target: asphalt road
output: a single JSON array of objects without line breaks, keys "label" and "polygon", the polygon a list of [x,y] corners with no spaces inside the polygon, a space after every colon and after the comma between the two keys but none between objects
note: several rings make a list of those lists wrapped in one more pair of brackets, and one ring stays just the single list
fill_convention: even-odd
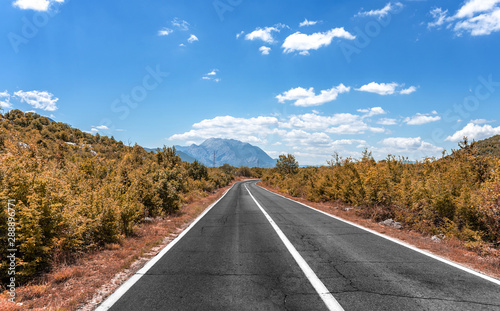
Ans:
[{"label": "asphalt road", "polygon": [[243,182],[237,184],[122,296],[111,306],[112,310],[329,310],[315,287],[261,209],[272,219],[327,290],[345,310],[500,310],[500,286],[425,255],[271,193],[259,187],[253,182]]}]

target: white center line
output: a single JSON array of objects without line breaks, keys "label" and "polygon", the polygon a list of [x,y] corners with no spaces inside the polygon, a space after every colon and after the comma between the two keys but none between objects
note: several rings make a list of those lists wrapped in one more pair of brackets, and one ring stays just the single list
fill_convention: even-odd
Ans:
[{"label": "white center line", "polygon": [[311,284],[322,299],[325,304],[329,310],[334,311],[341,311],[345,310],[342,307],[329,291],[319,278],[317,276],[304,259],[281,230],[269,215],[258,202],[254,197],[245,183],[245,187],[251,197],[263,213],[274,229],[282,241],[297,263],[304,273]]}]

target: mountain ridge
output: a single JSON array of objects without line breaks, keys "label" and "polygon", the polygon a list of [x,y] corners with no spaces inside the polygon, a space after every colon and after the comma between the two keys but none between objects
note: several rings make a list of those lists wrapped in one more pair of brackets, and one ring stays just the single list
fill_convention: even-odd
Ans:
[{"label": "mountain ridge", "polygon": [[233,139],[209,138],[199,145],[193,144],[189,146],[175,146],[176,150],[185,154],[197,160],[201,163],[210,167],[214,166],[214,153],[215,155],[215,166],[220,166],[227,164],[237,167],[243,166],[269,168],[274,167],[276,160],[272,158],[259,147]]}]

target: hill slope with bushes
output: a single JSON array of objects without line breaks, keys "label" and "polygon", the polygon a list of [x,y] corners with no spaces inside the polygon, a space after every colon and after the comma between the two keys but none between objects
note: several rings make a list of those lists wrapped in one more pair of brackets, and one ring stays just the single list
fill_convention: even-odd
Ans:
[{"label": "hill slope with bushes", "polygon": [[[196,162],[190,163],[181,161],[174,148],[167,148],[149,153],[139,146],[129,147],[111,137],[89,134],[62,123],[58,123],[33,113],[24,113],[18,110],[12,110],[0,116],[0,215],[0,254],[7,254],[8,221],[7,208],[9,200],[15,204],[15,218],[17,258],[16,282],[23,282],[50,268],[52,264],[69,259],[78,254],[99,248],[108,243],[114,243],[128,235],[133,235],[135,227],[147,217],[163,216],[178,211],[184,204],[215,189],[229,184],[233,176],[217,168],[208,168]],[[0,277],[6,281],[9,261],[3,255],[0,259]]]}]

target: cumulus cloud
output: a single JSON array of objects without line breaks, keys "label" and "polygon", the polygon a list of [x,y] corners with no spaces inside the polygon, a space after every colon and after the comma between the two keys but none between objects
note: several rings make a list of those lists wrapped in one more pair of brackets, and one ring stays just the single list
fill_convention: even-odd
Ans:
[{"label": "cumulus cloud", "polygon": [[383,146],[383,151],[386,153],[402,154],[406,155],[410,154],[421,153],[427,155],[437,154],[443,150],[443,148],[434,145],[430,143],[424,141],[419,137],[391,137],[383,140],[378,143]]},{"label": "cumulus cloud", "polygon": [[395,82],[391,83],[380,83],[373,82],[366,84],[355,90],[364,92],[375,93],[381,95],[391,95],[397,93],[405,95],[410,94],[416,91],[416,87],[412,86],[406,89],[398,90],[403,86]]},{"label": "cumulus cloud", "polygon": [[496,8],[496,9],[490,12],[476,16],[460,22],[455,25],[454,29],[459,35],[463,32],[469,32],[473,36],[489,35],[494,32],[500,31],[500,8]]},{"label": "cumulus cloud", "polygon": [[341,38],[350,40],[354,40],[356,37],[348,32],[343,28],[338,28],[332,29],[326,32],[320,32],[309,35],[297,32],[287,37],[282,45],[285,53],[298,52],[303,55],[308,55],[310,50],[316,50],[322,47],[330,45],[334,38]]},{"label": "cumulus cloud", "polygon": [[13,2],[13,6],[23,10],[47,11],[48,11],[51,6],[55,3],[62,3],[65,1],[63,0],[17,0]]},{"label": "cumulus cloud", "polygon": [[194,34],[191,34],[189,38],[186,40],[190,43],[192,43],[196,41],[200,41],[199,40]]},{"label": "cumulus cloud", "polygon": [[158,36],[167,36],[172,33],[173,33],[173,30],[169,28],[165,28],[165,27],[161,29],[158,32]]},{"label": "cumulus cloud", "polygon": [[21,90],[13,94],[22,101],[20,102],[24,102],[32,106],[36,109],[39,109],[47,111],[54,111],[58,109],[56,105],[59,99],[52,94],[48,92],[44,91],[40,92],[41,91],[29,91],[25,92]]},{"label": "cumulus cloud", "polygon": [[265,117],[261,116],[254,118],[240,118],[229,116],[219,116],[212,119],[206,119],[193,125],[193,129],[182,134],[175,134],[168,138],[170,140],[175,140],[200,142],[213,137],[235,139],[251,143],[260,143],[264,142],[266,137],[277,132],[276,125],[278,125],[278,119],[274,117]]},{"label": "cumulus cloud", "polygon": [[176,17],[171,22],[172,26],[177,29],[182,31],[186,31],[190,29],[189,28],[190,24],[187,21],[183,20],[180,19]]},{"label": "cumulus cloud", "polygon": [[388,2],[382,9],[366,11],[360,11],[356,16],[366,17],[367,16],[371,17],[382,18],[388,15],[389,13],[394,12],[402,8],[403,4],[399,2],[394,3]]},{"label": "cumulus cloud", "polygon": [[[176,17],[170,22],[172,26],[171,28],[169,27],[165,27],[161,28],[158,32],[158,36],[167,36],[171,34],[176,30],[181,31],[188,31],[189,29],[190,24],[186,21],[180,19]],[[197,37],[196,40],[197,42]]]},{"label": "cumulus cloud", "polygon": [[210,80],[215,82],[219,82],[220,80],[220,79],[216,77],[216,76],[219,71],[216,67],[215,69],[214,69],[207,73],[203,76],[202,77],[203,80]]},{"label": "cumulus cloud", "polygon": [[410,94],[416,91],[418,89],[414,86],[410,86],[409,88],[401,90],[399,94],[406,95]]},{"label": "cumulus cloud", "polygon": [[417,114],[411,117],[404,118],[404,122],[409,125],[421,125],[441,120],[441,117],[435,115],[437,113],[433,113],[434,115],[417,113]]},{"label": "cumulus cloud", "polygon": [[376,122],[378,123],[376,124],[385,125],[395,125],[397,124],[397,120],[392,118],[382,118]]},{"label": "cumulus cloud", "polygon": [[462,137],[466,137],[470,140],[475,139],[473,140],[478,140],[490,137],[496,135],[500,134],[500,127],[493,127],[489,124],[481,125],[470,122],[463,129],[456,132],[452,135],[448,137],[444,140],[456,142],[460,141],[464,138]]},{"label": "cumulus cloud", "polygon": [[10,101],[11,96],[10,95],[7,91],[3,91],[5,92],[0,92],[0,108],[12,108]]},{"label": "cumulus cloud", "polygon": [[[276,25],[271,27],[257,28],[253,31],[250,33],[246,34],[245,39],[253,41],[254,40],[260,40],[270,44],[276,42],[274,38],[272,33],[275,32],[280,32],[281,29],[285,27],[286,26],[282,24],[278,24]],[[237,38],[239,37],[238,35]]]},{"label": "cumulus cloud", "polygon": [[276,97],[280,103],[284,103],[287,101],[294,101],[294,105],[302,107],[318,106],[336,100],[339,94],[349,92],[351,88],[341,84],[336,87],[332,87],[331,89],[323,90],[317,96],[315,93],[313,88],[305,89],[301,87],[293,88],[277,96]]},{"label": "cumulus cloud", "polygon": [[474,36],[488,35],[494,32],[500,31],[500,0],[469,0],[459,8],[455,15],[448,16],[448,10],[444,10],[441,8],[435,8],[430,11],[434,21],[428,23],[428,28],[440,27],[446,24],[446,28],[453,29],[457,35],[461,36],[464,32]]},{"label": "cumulus cloud", "polygon": [[480,13],[491,11],[500,1],[500,0],[470,0],[464,4],[458,11],[455,16],[457,18],[472,18],[475,14]]},{"label": "cumulus cloud", "polygon": [[356,90],[356,91],[360,91],[374,93],[381,95],[390,95],[394,94],[396,89],[399,85],[396,83],[381,83],[371,82],[371,83],[364,85]]},{"label": "cumulus cloud", "polygon": [[440,27],[441,26],[446,23],[449,19],[447,15],[448,14],[448,10],[444,10],[441,8],[435,8],[430,11],[431,16],[433,17],[434,21],[428,23],[428,28]]},{"label": "cumulus cloud", "polygon": [[298,25],[300,26],[298,27],[312,26],[317,24],[319,22],[317,21],[310,21],[306,19]]},{"label": "cumulus cloud", "polygon": [[270,53],[271,48],[266,46],[262,46],[259,48],[259,52],[260,51],[262,55],[269,55]]},{"label": "cumulus cloud", "polygon": [[383,108],[379,107],[372,107],[374,108],[364,109],[358,109],[357,111],[362,113],[364,114],[363,117],[371,117],[377,115],[381,115],[386,114],[386,112]]}]

